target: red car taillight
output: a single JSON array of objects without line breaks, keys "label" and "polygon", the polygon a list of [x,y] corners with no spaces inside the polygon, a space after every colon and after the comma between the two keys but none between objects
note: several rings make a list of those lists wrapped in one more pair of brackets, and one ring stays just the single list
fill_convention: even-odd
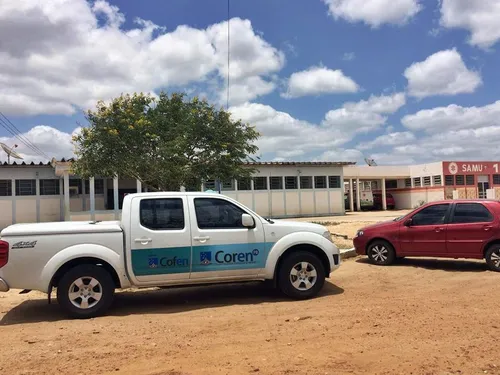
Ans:
[{"label": "red car taillight", "polygon": [[5,241],[1,240],[0,241],[0,269],[8,263],[9,247],[9,243]]}]

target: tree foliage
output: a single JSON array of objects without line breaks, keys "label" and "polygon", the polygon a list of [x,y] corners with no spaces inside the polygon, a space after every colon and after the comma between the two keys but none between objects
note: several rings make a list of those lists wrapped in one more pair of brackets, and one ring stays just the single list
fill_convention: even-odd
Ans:
[{"label": "tree foliage", "polygon": [[203,180],[217,178],[225,180],[249,176],[254,170],[243,165],[248,161],[255,161],[252,157],[258,150],[254,143],[260,135],[252,126],[231,119],[229,113],[222,109],[218,110],[204,100],[200,100],[196,97],[188,100],[184,94],[175,93],[171,95],[162,92],[158,98],[144,94],[122,95],[106,104],[100,100],[94,110],[89,110],[86,114],[89,125],[73,138],[77,158],[72,167],[74,173],[86,178],[94,176],[125,176],[140,180],[144,184],[151,188],[164,191],[177,190],[182,186],[199,188]]}]

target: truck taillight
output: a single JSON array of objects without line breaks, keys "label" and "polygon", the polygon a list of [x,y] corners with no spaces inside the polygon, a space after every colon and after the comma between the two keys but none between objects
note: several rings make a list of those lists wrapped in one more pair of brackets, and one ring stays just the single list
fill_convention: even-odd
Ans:
[{"label": "truck taillight", "polygon": [[1,268],[6,265],[8,261],[9,249],[9,243],[5,241],[1,240],[0,241],[0,268]]}]

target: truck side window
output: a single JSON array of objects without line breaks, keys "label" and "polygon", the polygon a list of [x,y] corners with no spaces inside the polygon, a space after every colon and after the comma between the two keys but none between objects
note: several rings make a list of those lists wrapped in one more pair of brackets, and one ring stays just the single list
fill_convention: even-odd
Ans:
[{"label": "truck side window", "polygon": [[200,229],[234,229],[245,228],[242,224],[241,216],[246,212],[244,211],[232,203],[222,199],[212,198],[195,198],[194,201],[198,227]]},{"label": "truck side window", "polygon": [[185,226],[183,200],[178,198],[168,198],[166,199],[143,199],[140,203],[140,223],[142,226],[152,230],[179,230],[184,229]]}]

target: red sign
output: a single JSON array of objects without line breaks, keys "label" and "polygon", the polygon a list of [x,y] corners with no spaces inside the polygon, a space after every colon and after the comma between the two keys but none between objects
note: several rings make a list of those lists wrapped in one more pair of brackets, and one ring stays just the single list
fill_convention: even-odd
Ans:
[{"label": "red sign", "polygon": [[492,162],[474,161],[472,162],[443,162],[443,171],[444,175],[482,175],[499,174],[500,168],[500,162]]}]

